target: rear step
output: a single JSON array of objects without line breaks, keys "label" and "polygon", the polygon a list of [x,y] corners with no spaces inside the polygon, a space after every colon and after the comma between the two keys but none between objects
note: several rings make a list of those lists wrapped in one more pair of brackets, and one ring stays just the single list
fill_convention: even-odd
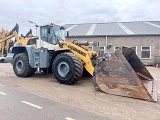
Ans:
[{"label": "rear step", "polygon": [[97,87],[102,91],[106,93],[111,94],[123,96],[130,97],[147,100],[150,101],[157,101],[157,84],[155,80],[154,80],[152,76],[140,60],[133,49],[125,47],[122,47],[122,54],[120,50],[118,50],[106,61],[102,61],[98,63],[95,74],[94,79],[96,87]]}]

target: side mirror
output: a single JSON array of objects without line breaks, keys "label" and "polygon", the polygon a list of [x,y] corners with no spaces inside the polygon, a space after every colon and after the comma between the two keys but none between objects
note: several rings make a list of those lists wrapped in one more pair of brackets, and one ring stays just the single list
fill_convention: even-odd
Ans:
[{"label": "side mirror", "polygon": [[62,27],[61,25],[60,30],[65,30],[66,29],[63,25]]},{"label": "side mirror", "polygon": [[50,34],[51,31],[51,27],[48,27],[48,33]]},{"label": "side mirror", "polygon": [[36,23],[35,27],[39,27]]},{"label": "side mirror", "polygon": [[69,37],[69,31],[67,31],[67,37]]},{"label": "side mirror", "polygon": [[69,31],[65,31],[65,37],[69,37]]}]

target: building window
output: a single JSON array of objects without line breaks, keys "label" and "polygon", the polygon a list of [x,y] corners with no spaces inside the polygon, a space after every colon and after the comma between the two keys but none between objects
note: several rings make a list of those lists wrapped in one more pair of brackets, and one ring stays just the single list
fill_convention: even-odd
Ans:
[{"label": "building window", "polygon": [[141,50],[141,58],[145,58],[143,59],[148,58],[146,59],[151,58],[151,46],[149,47],[143,47],[142,45]]},{"label": "building window", "polygon": [[118,49],[122,50],[121,49],[121,47],[119,46],[114,46],[114,52]]},{"label": "building window", "polygon": [[105,50],[105,46],[100,46],[100,56],[103,56]]},{"label": "building window", "polygon": [[133,46],[135,47],[129,47],[135,50],[135,51],[137,55],[137,46]]}]

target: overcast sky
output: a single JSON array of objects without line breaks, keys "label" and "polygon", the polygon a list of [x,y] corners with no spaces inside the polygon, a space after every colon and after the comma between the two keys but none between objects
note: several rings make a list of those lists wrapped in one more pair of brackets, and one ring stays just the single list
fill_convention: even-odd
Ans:
[{"label": "overcast sky", "polygon": [[10,30],[14,27],[16,23],[18,23],[20,27],[20,33],[26,34],[29,29],[32,28],[35,34],[35,29],[33,24],[29,23],[28,20],[32,21],[40,25],[40,24],[53,23],[61,25],[67,24],[82,23],[98,23],[115,22],[119,22],[142,21],[160,21],[160,0],[0,0],[0,29],[2,28]]}]

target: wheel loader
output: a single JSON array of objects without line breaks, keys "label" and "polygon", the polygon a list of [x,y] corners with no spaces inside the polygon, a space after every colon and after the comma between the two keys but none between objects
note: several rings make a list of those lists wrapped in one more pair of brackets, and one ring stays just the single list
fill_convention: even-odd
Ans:
[{"label": "wheel loader", "polygon": [[[23,34],[20,38],[18,35],[19,30],[19,26],[17,23],[14,28],[10,31],[9,31],[2,29],[0,33],[0,62],[5,62],[5,59],[8,52],[10,51],[11,47],[18,45],[32,45],[36,44],[36,39],[38,39],[38,37],[37,36],[33,36],[32,34],[32,30],[30,28],[30,30],[24,37]],[[13,42],[12,38],[16,38],[15,39]]]},{"label": "wheel loader", "polygon": [[30,29],[25,36],[22,34],[21,33],[21,38],[20,36],[18,40],[16,40],[16,43],[15,41],[14,46],[16,46],[23,45],[21,46],[30,45],[36,45],[36,41],[38,38],[38,36],[33,36],[32,34],[32,30]]},{"label": "wheel loader", "polygon": [[11,39],[15,37],[15,38],[18,42],[19,39],[18,34],[19,27],[17,23],[16,26],[10,31],[9,31],[2,29],[0,33],[0,57],[1,55],[0,60],[2,62],[4,62],[7,54],[12,46],[14,45],[14,43]]},{"label": "wheel loader", "polygon": [[74,40],[73,42],[69,42],[65,41],[64,28],[63,26],[59,26],[54,24],[39,26],[39,38],[36,42],[36,46],[27,45],[25,46],[13,46],[11,53],[7,54],[7,58],[12,64],[14,73],[19,77],[28,77],[33,75],[37,69],[46,72],[53,72],[54,76],[59,83],[68,85],[76,83],[76,81],[82,77],[83,71],[87,71],[93,78],[95,88],[106,93],[111,94],[124,96],[136,98],[143,99],[150,101],[157,101],[155,87],[156,83],[152,76],[141,62],[134,52],[134,50],[130,48],[123,48],[121,52],[117,51],[106,60],[104,59],[101,60],[98,56],[98,52],[89,48],[87,41],[78,41]]}]

